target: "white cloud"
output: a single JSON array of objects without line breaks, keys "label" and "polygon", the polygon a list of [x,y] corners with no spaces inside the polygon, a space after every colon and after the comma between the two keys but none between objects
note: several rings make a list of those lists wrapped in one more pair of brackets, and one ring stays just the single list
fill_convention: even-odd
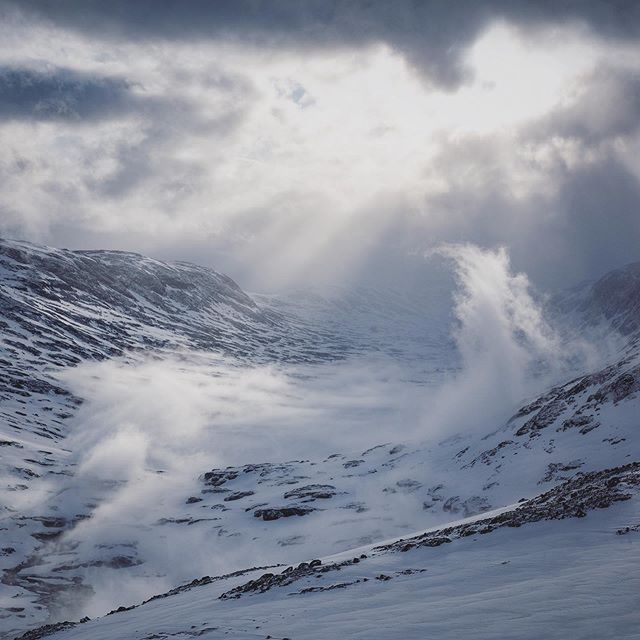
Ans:
[{"label": "white cloud", "polygon": [[[315,277],[341,279],[372,253],[381,264],[387,252],[417,251],[442,239],[484,241],[477,224],[491,227],[508,212],[481,213],[479,223],[470,212],[464,228],[434,238],[447,224],[433,200],[464,186],[468,192],[505,181],[505,189],[526,208],[543,194],[551,200],[558,184],[557,159],[561,155],[569,169],[592,151],[548,138],[535,144],[520,139],[522,128],[576,99],[575,86],[595,65],[620,58],[622,47],[594,41],[572,24],[534,32],[518,31],[503,21],[487,30],[467,53],[467,64],[475,72],[471,81],[452,92],[429,85],[402,56],[387,45],[371,43],[350,48],[304,50],[295,56],[290,49],[246,48],[220,40],[102,41],[41,24],[3,25],[0,64],[38,68],[68,68],[84,74],[126,78],[138,105],[117,118],[90,123],[5,122],[2,126],[4,145],[0,152],[2,232],[63,245],[84,246],[101,244],[208,262],[254,288],[268,288]],[[464,147],[473,139],[483,139],[488,158],[471,170]],[[395,247],[391,229],[412,239]],[[522,224],[526,230],[538,215],[529,213]]]}]

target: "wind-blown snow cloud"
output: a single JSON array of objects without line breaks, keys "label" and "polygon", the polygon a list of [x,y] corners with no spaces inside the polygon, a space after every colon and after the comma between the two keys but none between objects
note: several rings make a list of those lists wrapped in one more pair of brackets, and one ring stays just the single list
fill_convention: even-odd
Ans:
[{"label": "wind-blown snow cloud", "polygon": [[455,325],[453,333],[461,360],[461,370],[430,396],[421,421],[430,432],[445,434],[474,431],[485,433],[501,425],[530,394],[542,388],[551,375],[557,375],[563,368],[572,352],[568,346],[562,346],[559,337],[544,318],[540,305],[531,295],[530,284],[526,275],[512,273],[508,255],[504,249],[485,251],[474,245],[450,245],[439,248],[437,252],[453,261],[458,287],[454,300]]},{"label": "wind-blown snow cloud", "polygon": [[[85,399],[66,444],[76,452],[77,472],[67,483],[57,503],[57,513],[71,517],[92,505],[91,518],[77,524],[63,541],[73,545],[81,559],[91,560],[100,548],[135,548],[145,564],[144,578],[113,576],[113,571],[88,568],[87,577],[95,594],[80,608],[91,615],[102,614],[122,602],[139,600],[205,573],[219,574],[248,564],[290,558],[293,552],[280,546],[255,545],[251,539],[217,534],[215,527],[158,528],[160,518],[179,515],[188,496],[201,494],[199,475],[211,469],[254,462],[319,459],[339,450],[360,450],[364,446],[390,437],[390,425],[412,424],[416,411],[417,390],[408,389],[400,380],[400,371],[391,363],[352,362],[302,367],[248,366],[210,354],[189,353],[166,358],[88,363],[64,372],[63,381]],[[304,558],[303,546],[295,551]]]},{"label": "wind-blown snow cloud", "polygon": [[[448,351],[433,362],[397,361],[378,353],[315,365],[249,365],[211,353],[129,354],[123,359],[84,363],[60,373],[62,383],[84,401],[75,415],[65,445],[73,452],[76,473],[66,479],[55,500],[55,515],[72,519],[80,513],[92,514],[66,533],[60,544],[70,544],[85,567],[94,594],[73,613],[100,615],[124,602],[138,601],[202,574],[218,574],[263,561],[287,561],[318,551],[304,546],[305,528],[334,524],[336,512],[316,513],[312,524],[296,523],[295,531],[301,540],[294,550],[274,539],[259,545],[226,529],[219,537],[215,525],[163,527],[161,519],[181,517],[187,497],[201,495],[200,475],[214,468],[256,463],[306,459],[315,462],[337,452],[356,457],[373,445],[411,441],[432,446],[448,437],[490,432],[502,426],[527,396],[543,389],[551,377],[564,371],[575,349],[561,342],[546,320],[525,274],[513,273],[506,250],[488,251],[472,245],[442,246],[431,261],[445,257],[455,271],[454,324],[451,329],[459,355]],[[376,515],[351,524],[344,545],[376,530],[381,513],[401,527],[418,527],[428,515],[422,508],[423,494],[401,496],[389,507],[386,491],[390,482],[407,480],[401,466],[397,472],[370,475],[365,494],[357,494]],[[109,559],[122,553],[144,562],[139,573],[118,571],[95,563],[102,552]],[[31,510],[39,500],[52,500],[45,486],[29,497]],[[438,327],[425,327],[426,339],[433,338]],[[424,372],[430,367],[439,371],[437,378]],[[208,509],[202,518],[217,519]]]}]

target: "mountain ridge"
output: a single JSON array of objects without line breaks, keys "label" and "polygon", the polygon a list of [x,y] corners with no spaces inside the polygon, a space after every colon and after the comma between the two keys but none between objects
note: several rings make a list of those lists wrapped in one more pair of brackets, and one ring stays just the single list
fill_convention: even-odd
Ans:
[{"label": "mountain ridge", "polygon": [[[297,563],[383,544],[390,539],[413,554],[416,531],[448,529],[458,517],[477,519],[540,496],[611,469],[637,464],[640,436],[637,421],[640,384],[640,329],[636,321],[639,262],[608,275],[553,302],[560,316],[578,317],[582,327],[602,326],[619,336],[616,350],[600,365],[566,378],[519,407],[502,424],[482,424],[478,431],[434,440],[394,442],[317,458],[248,460],[243,465],[193,468],[190,482],[176,485],[159,504],[145,504],[125,538],[116,531],[107,543],[93,540],[90,525],[126,481],[115,477],[111,483],[89,482],[78,474],[82,462],[66,445],[71,424],[76,428],[85,400],[66,389],[57,373],[90,361],[119,362],[123,367],[136,366],[141,355],[162,361],[179,353],[185,368],[192,366],[189,353],[211,352],[233,358],[233,365],[293,363],[287,399],[310,392],[302,383],[318,375],[316,367],[372,354],[421,365],[404,375],[418,391],[447,367],[457,366],[440,321],[421,328],[421,305],[398,297],[389,302],[369,292],[350,297],[288,299],[269,296],[250,297],[229,279],[213,270],[180,262],[170,265],[132,253],[105,251],[71,252],[0,240],[0,295],[3,381],[0,387],[2,478],[6,486],[1,524],[5,543],[0,553],[4,595],[0,623],[15,632],[84,608],[98,586],[93,580],[102,577],[147,585],[148,596],[179,585],[162,579],[164,567],[145,544],[144,530],[185,549],[202,535],[203,548],[232,553],[230,569],[243,572],[249,548],[259,547],[264,565]],[[307,584],[305,597],[352,588],[316,577],[318,589]],[[632,540],[635,525],[626,506],[619,528],[629,527]],[[150,471],[171,484],[176,478],[157,466]],[[207,377],[225,376],[229,370],[206,366]],[[126,609],[133,603],[116,593],[116,602]],[[404,334],[407,339],[399,349],[388,349]],[[411,346],[427,340],[423,352]],[[98,602],[97,614],[107,610]]]}]

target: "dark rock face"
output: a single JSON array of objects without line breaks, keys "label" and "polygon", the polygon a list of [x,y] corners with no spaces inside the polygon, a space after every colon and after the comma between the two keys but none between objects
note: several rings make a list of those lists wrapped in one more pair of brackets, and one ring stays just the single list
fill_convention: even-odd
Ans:
[{"label": "dark rock face", "polygon": [[475,496],[462,501],[459,496],[453,496],[446,500],[442,507],[442,511],[454,514],[462,513],[464,517],[468,517],[489,510],[491,506],[485,497]]},{"label": "dark rock face", "polygon": [[616,533],[618,535],[626,535],[630,533],[635,533],[640,531],[640,524],[636,524],[636,525],[627,526],[617,530]]},{"label": "dark rock face", "polygon": [[542,405],[540,409],[516,432],[516,436],[520,436],[543,429],[553,423],[563,412],[567,407],[563,396],[560,394],[547,403]]},{"label": "dark rock face", "polygon": [[460,504],[461,504],[460,498],[458,496],[454,496],[447,499],[444,503],[442,508],[444,512],[457,513],[461,510]]},{"label": "dark rock face", "polygon": [[415,480],[411,479],[404,479],[396,482],[396,487],[406,493],[412,493],[418,490],[422,487],[421,483]]},{"label": "dark rock face", "polygon": [[28,631],[15,640],[39,640],[54,633],[75,627],[79,623],[67,621],[57,623],[48,625],[47,625]]},{"label": "dark rock face", "polygon": [[258,509],[254,512],[254,517],[261,518],[265,521],[273,521],[282,518],[294,516],[304,516],[316,510],[310,507],[290,506],[285,507]]},{"label": "dark rock face", "polygon": [[227,496],[223,499],[226,502],[234,501],[239,500],[246,497],[254,495],[254,491],[248,490],[250,491],[244,491],[232,493]]},{"label": "dark rock face", "polygon": [[96,560],[88,562],[78,563],[66,565],[60,565],[52,570],[56,572],[64,572],[80,568],[99,567],[107,567],[113,569],[119,569],[132,567],[142,564],[141,560],[137,558],[129,556],[115,556],[107,560]]},{"label": "dark rock face", "polygon": [[580,433],[584,435],[600,426],[600,423],[591,415],[575,415],[568,419],[564,420],[560,429],[561,431],[565,431],[569,429],[578,429]]},{"label": "dark rock face", "polygon": [[491,506],[488,501],[487,498],[479,496],[473,496],[462,503],[463,511],[465,518],[489,510]]},{"label": "dark rock face", "polygon": [[585,516],[589,510],[606,508],[617,502],[626,500],[631,497],[629,490],[636,492],[640,491],[640,462],[635,462],[619,467],[577,475],[547,492],[524,502],[512,510],[493,517],[479,520],[471,523],[445,528],[410,538],[398,540],[390,544],[375,547],[374,551],[401,551],[405,552],[417,547],[428,546],[439,546],[456,538],[486,534],[500,527],[519,527],[525,524],[545,520],[551,520]]},{"label": "dark rock face", "polygon": [[[609,402],[617,403],[632,397],[640,390],[640,366],[630,366],[629,359],[620,361],[597,372],[573,380],[564,385],[555,388],[532,403],[522,408],[511,418],[510,423],[530,414],[532,416],[516,430],[515,436],[527,436],[531,438],[538,436],[540,431],[551,426],[566,412],[573,412],[555,430],[561,431],[576,428],[583,436],[601,425],[594,416],[601,404]],[[488,450],[487,455],[492,454]]]},{"label": "dark rock face", "polygon": [[634,394],[640,390],[640,366],[631,369],[617,376],[612,380],[597,390],[589,399],[594,401],[598,404],[609,401],[616,403],[621,401]]},{"label": "dark rock face", "polygon": [[203,476],[204,483],[209,486],[219,487],[230,481],[235,479],[238,475],[237,471],[212,470],[212,471],[205,473]]},{"label": "dark rock face", "polygon": [[336,495],[336,489],[334,485],[314,484],[309,484],[289,491],[284,494],[284,499],[298,499],[307,502],[319,499],[330,499]]},{"label": "dark rock face", "polygon": [[565,463],[548,463],[547,471],[545,475],[538,484],[554,481],[567,479],[571,474],[568,476],[562,476],[563,472],[571,472],[576,470],[583,466],[583,462],[577,460]]},{"label": "dark rock face", "polygon": [[310,562],[303,562],[295,567],[292,566],[288,567],[278,574],[266,573],[256,579],[236,587],[222,594],[219,598],[223,600],[232,599],[237,599],[245,595],[257,593],[263,593],[275,587],[286,586],[291,584],[305,577],[317,574],[340,570],[341,568],[352,565],[360,561],[358,558],[335,563],[322,564],[320,560],[314,560]]},{"label": "dark rock face", "polygon": [[[504,449],[514,442],[511,440],[504,440],[491,449],[485,451],[468,463],[462,468],[469,468],[474,466],[478,462],[482,463],[486,465],[490,465],[495,457],[497,455]],[[455,457],[461,457],[464,453],[464,451],[457,453]]]},{"label": "dark rock face", "polygon": [[343,589],[366,580],[366,578],[363,580],[358,579],[354,581],[333,584],[325,586],[313,587],[304,588],[297,593],[301,594],[313,593],[329,591],[337,589]]}]

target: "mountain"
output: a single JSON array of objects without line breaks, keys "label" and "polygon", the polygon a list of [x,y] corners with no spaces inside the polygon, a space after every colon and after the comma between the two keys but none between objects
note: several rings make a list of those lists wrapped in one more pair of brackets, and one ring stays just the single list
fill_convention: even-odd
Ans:
[{"label": "mountain", "polygon": [[567,316],[571,315],[580,322],[582,328],[603,326],[603,325],[635,340],[640,330],[640,261],[608,273],[599,279],[586,282],[570,290],[561,292],[552,299],[551,305],[558,312]]},{"label": "mountain", "polygon": [[639,471],[638,463],[575,478],[532,500],[395,541],[361,547],[342,554],[293,565],[259,566],[221,576],[204,576],[133,608],[120,607],[99,620],[57,623],[24,635],[23,640],[47,637],[68,640],[92,637],[96,640],[205,637],[214,638],[305,638],[322,640],[327,637],[417,639],[429,634],[444,639],[473,636],[479,638],[571,638],[633,637],[637,628],[638,577],[628,569],[640,560],[637,540],[638,526],[627,526],[637,515]]},{"label": "mountain", "polygon": [[[0,472],[6,482],[19,481],[13,488],[19,491],[40,475],[39,469],[57,464],[38,449],[56,448],[66,435],[65,423],[75,412],[81,401],[62,386],[56,376],[60,370],[87,361],[103,360],[138,353],[195,350],[211,350],[254,362],[277,359],[299,361],[315,361],[319,357],[309,346],[315,341],[299,330],[294,336],[283,317],[268,309],[261,308],[229,278],[212,270],[185,263],[166,264],[136,254],[113,251],[70,251],[37,246],[26,242],[0,241],[0,329],[2,337],[0,396],[0,418],[6,430],[5,452],[20,450],[19,465],[7,477],[6,464]],[[43,459],[29,462],[29,457]]]},{"label": "mountain", "polygon": [[[1,524],[2,628],[10,635],[27,638],[316,637],[459,637],[482,616],[493,616],[477,637],[628,637],[635,624],[632,601],[640,586],[626,568],[638,557],[640,330],[638,322],[640,262],[555,297],[549,307],[554,317],[578,333],[611,337],[606,358],[537,392],[495,424],[478,403],[476,430],[428,437],[404,428],[431,409],[422,396],[440,378],[453,379],[460,362],[448,333],[450,289],[434,286],[413,297],[396,292],[368,290],[249,296],[223,274],[185,263],[164,263],[134,254],[108,251],[67,251],[2,240],[0,247],[3,371],[1,432],[4,510]],[[166,375],[168,403],[182,399],[181,375],[203,390],[212,406],[189,450],[187,425],[200,396],[188,396],[167,429],[150,430],[140,471],[128,477],[126,455],[135,440],[116,450],[109,439],[85,439],[93,422],[163,420],[163,397],[142,395],[160,405],[160,411],[133,415],[128,386]],[[374,441],[367,448],[334,450],[329,422],[333,417]],[[110,462],[125,455],[120,477],[92,475],[98,453]],[[111,417],[104,392],[116,377],[122,410]],[[414,434],[403,441],[375,441],[381,423],[389,434]],[[451,386],[459,404],[474,404],[464,388]],[[61,623],[119,610],[93,621]],[[231,380],[211,397],[209,384]],[[584,610],[584,598],[599,602],[593,611]],[[404,413],[396,408],[415,404],[416,410]],[[549,633],[550,620],[565,622]],[[225,448],[232,437],[243,446]]]}]

